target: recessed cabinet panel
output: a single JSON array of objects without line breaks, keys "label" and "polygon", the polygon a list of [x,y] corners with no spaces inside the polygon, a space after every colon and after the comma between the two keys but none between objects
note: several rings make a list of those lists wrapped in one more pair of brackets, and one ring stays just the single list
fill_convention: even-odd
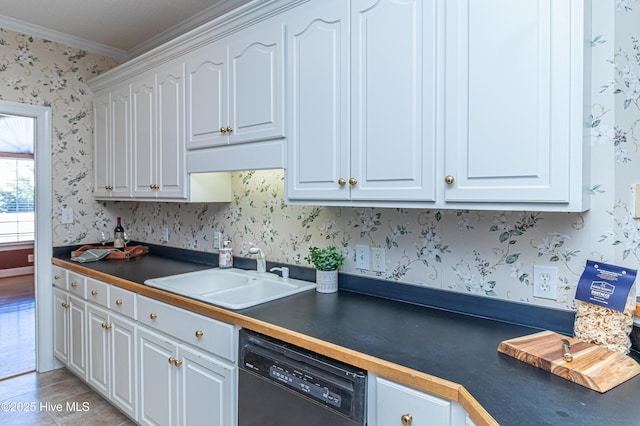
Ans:
[{"label": "recessed cabinet panel", "polygon": [[133,196],[138,197],[154,196],[152,185],[155,181],[155,166],[156,162],[155,143],[156,134],[154,114],[156,101],[156,87],[155,72],[132,83],[132,120],[133,124],[132,129],[133,155],[134,173]]},{"label": "recessed cabinet panel", "polygon": [[184,119],[184,64],[180,61],[170,66],[160,69],[157,74],[158,106],[158,134],[157,147],[159,156],[158,161],[159,170],[158,175],[159,185],[158,196],[165,198],[186,198],[185,173]]},{"label": "recessed cabinet panel", "polygon": [[109,197],[111,193],[109,192],[111,163],[113,160],[111,155],[112,149],[110,128],[110,92],[102,95],[94,97],[93,103],[94,125],[94,196],[101,197]]},{"label": "recessed cabinet panel", "polygon": [[288,100],[290,113],[288,147],[287,194],[289,199],[337,200],[349,198],[349,188],[339,185],[338,180],[349,176],[349,89],[349,45],[348,2],[338,1],[318,2],[299,8],[288,23],[288,56],[287,79],[290,89]]},{"label": "recessed cabinet panel", "polygon": [[578,188],[579,199],[582,180],[582,77],[582,13],[576,13],[580,2],[561,2],[550,0],[526,0],[515,2],[496,0],[477,2],[459,0],[447,2],[447,53],[445,174],[454,177],[453,183],[445,187],[446,202],[485,202],[568,203],[571,198],[571,188]]},{"label": "recessed cabinet panel", "polygon": [[112,124],[111,133],[113,136],[111,178],[112,186],[111,195],[115,197],[124,196],[130,196],[131,187],[130,170],[129,166],[130,162],[130,120],[131,96],[129,84],[111,93],[111,104]]},{"label": "recessed cabinet panel", "polygon": [[439,41],[436,2],[396,0],[354,0],[352,4],[352,33],[351,176],[358,181],[352,188],[351,199],[356,200],[396,200],[429,201],[435,200],[434,172],[435,168],[436,120],[437,45]]},{"label": "recessed cabinet panel", "polygon": [[186,144],[188,149],[193,149],[219,145],[227,143],[226,133],[222,133],[220,129],[227,126],[229,122],[228,113],[228,77],[227,46],[222,43],[213,43],[197,50],[186,59],[186,68],[187,102],[186,109],[187,139]]},{"label": "recessed cabinet panel", "polygon": [[229,143],[235,143],[270,139],[284,136],[283,127],[283,92],[284,88],[283,68],[284,25],[272,22],[257,25],[248,31],[241,32],[233,38],[229,45],[230,83],[229,103],[230,117],[232,130],[229,134]]}]

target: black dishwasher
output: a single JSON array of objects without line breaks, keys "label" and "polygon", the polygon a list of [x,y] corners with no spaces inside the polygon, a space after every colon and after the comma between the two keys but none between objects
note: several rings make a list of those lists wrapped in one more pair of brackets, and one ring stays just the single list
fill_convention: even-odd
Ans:
[{"label": "black dishwasher", "polygon": [[238,426],[328,426],[349,426],[366,424],[366,371],[249,330],[240,329],[238,392]]}]

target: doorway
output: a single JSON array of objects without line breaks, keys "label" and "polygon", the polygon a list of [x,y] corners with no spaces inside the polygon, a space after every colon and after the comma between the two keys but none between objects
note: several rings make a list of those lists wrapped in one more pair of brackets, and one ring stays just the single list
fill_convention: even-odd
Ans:
[{"label": "doorway", "polygon": [[13,361],[0,364],[0,380],[35,371],[35,284],[33,266],[34,257],[33,250],[35,223],[35,194],[34,149],[35,145],[34,118],[10,115],[0,113],[0,358]]},{"label": "doorway", "polygon": [[[20,309],[13,309],[14,313],[7,321],[6,326],[13,324],[33,329],[30,339],[34,346],[32,367],[37,371],[47,371],[59,366],[53,356],[52,301],[51,271],[50,262],[52,254],[51,209],[52,205],[51,128],[51,109],[47,107],[30,105],[0,100],[0,115],[28,118],[32,121],[32,152],[34,176],[34,203],[31,222],[33,246],[33,271],[31,276],[24,274],[27,278],[11,277],[16,280],[7,285],[11,287],[17,286],[20,290],[17,294],[12,292],[11,303],[20,304]],[[16,220],[13,226],[26,232],[24,219],[15,214]],[[34,284],[29,288],[20,280],[30,281]],[[7,359],[16,360],[15,355]],[[27,314],[30,308],[32,313]]]}]

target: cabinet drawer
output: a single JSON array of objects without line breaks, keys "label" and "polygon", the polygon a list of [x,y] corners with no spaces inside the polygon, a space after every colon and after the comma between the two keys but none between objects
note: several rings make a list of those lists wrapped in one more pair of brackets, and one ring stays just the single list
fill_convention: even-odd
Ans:
[{"label": "cabinet drawer", "polygon": [[82,275],[78,274],[74,272],[68,271],[68,289],[70,293],[79,297],[86,299],[86,278]]},{"label": "cabinet drawer", "polygon": [[109,306],[112,311],[136,320],[137,318],[136,294],[130,291],[111,285],[109,299]]},{"label": "cabinet drawer", "polygon": [[376,376],[376,389],[375,410],[378,425],[400,425],[403,416],[411,416],[414,425],[451,425],[451,402],[382,378]]},{"label": "cabinet drawer", "polygon": [[86,278],[86,286],[87,300],[98,304],[104,307],[108,308],[109,296],[109,289],[110,285],[100,281],[90,278]]},{"label": "cabinet drawer", "polygon": [[235,330],[234,326],[181,309],[155,300],[140,296],[138,300],[139,322],[147,325],[201,349],[228,360],[232,362],[236,362],[236,348],[234,336]]},{"label": "cabinet drawer", "polygon": [[52,282],[53,286],[61,289],[68,290],[67,271],[64,269],[54,265],[52,267]]}]

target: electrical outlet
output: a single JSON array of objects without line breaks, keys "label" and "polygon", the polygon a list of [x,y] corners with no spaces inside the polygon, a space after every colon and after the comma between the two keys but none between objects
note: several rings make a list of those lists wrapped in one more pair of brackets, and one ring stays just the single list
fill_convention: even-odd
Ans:
[{"label": "electrical outlet", "polygon": [[169,241],[169,231],[168,227],[164,226],[162,229],[161,242],[165,243]]},{"label": "electrical outlet", "polygon": [[28,254],[28,263],[33,263],[34,261],[34,255],[32,254]]},{"label": "electrical outlet", "polygon": [[557,300],[558,274],[558,267],[534,265],[533,287],[533,295],[534,297]]},{"label": "electrical outlet", "polygon": [[370,260],[370,249],[368,245],[356,245],[356,268],[363,270],[369,270]]},{"label": "electrical outlet", "polygon": [[372,271],[377,272],[386,272],[385,252],[385,248],[371,248],[372,260]]},{"label": "electrical outlet", "polygon": [[214,231],[213,234],[213,248],[218,250],[222,248],[223,247],[222,234],[222,233],[218,231]]}]

